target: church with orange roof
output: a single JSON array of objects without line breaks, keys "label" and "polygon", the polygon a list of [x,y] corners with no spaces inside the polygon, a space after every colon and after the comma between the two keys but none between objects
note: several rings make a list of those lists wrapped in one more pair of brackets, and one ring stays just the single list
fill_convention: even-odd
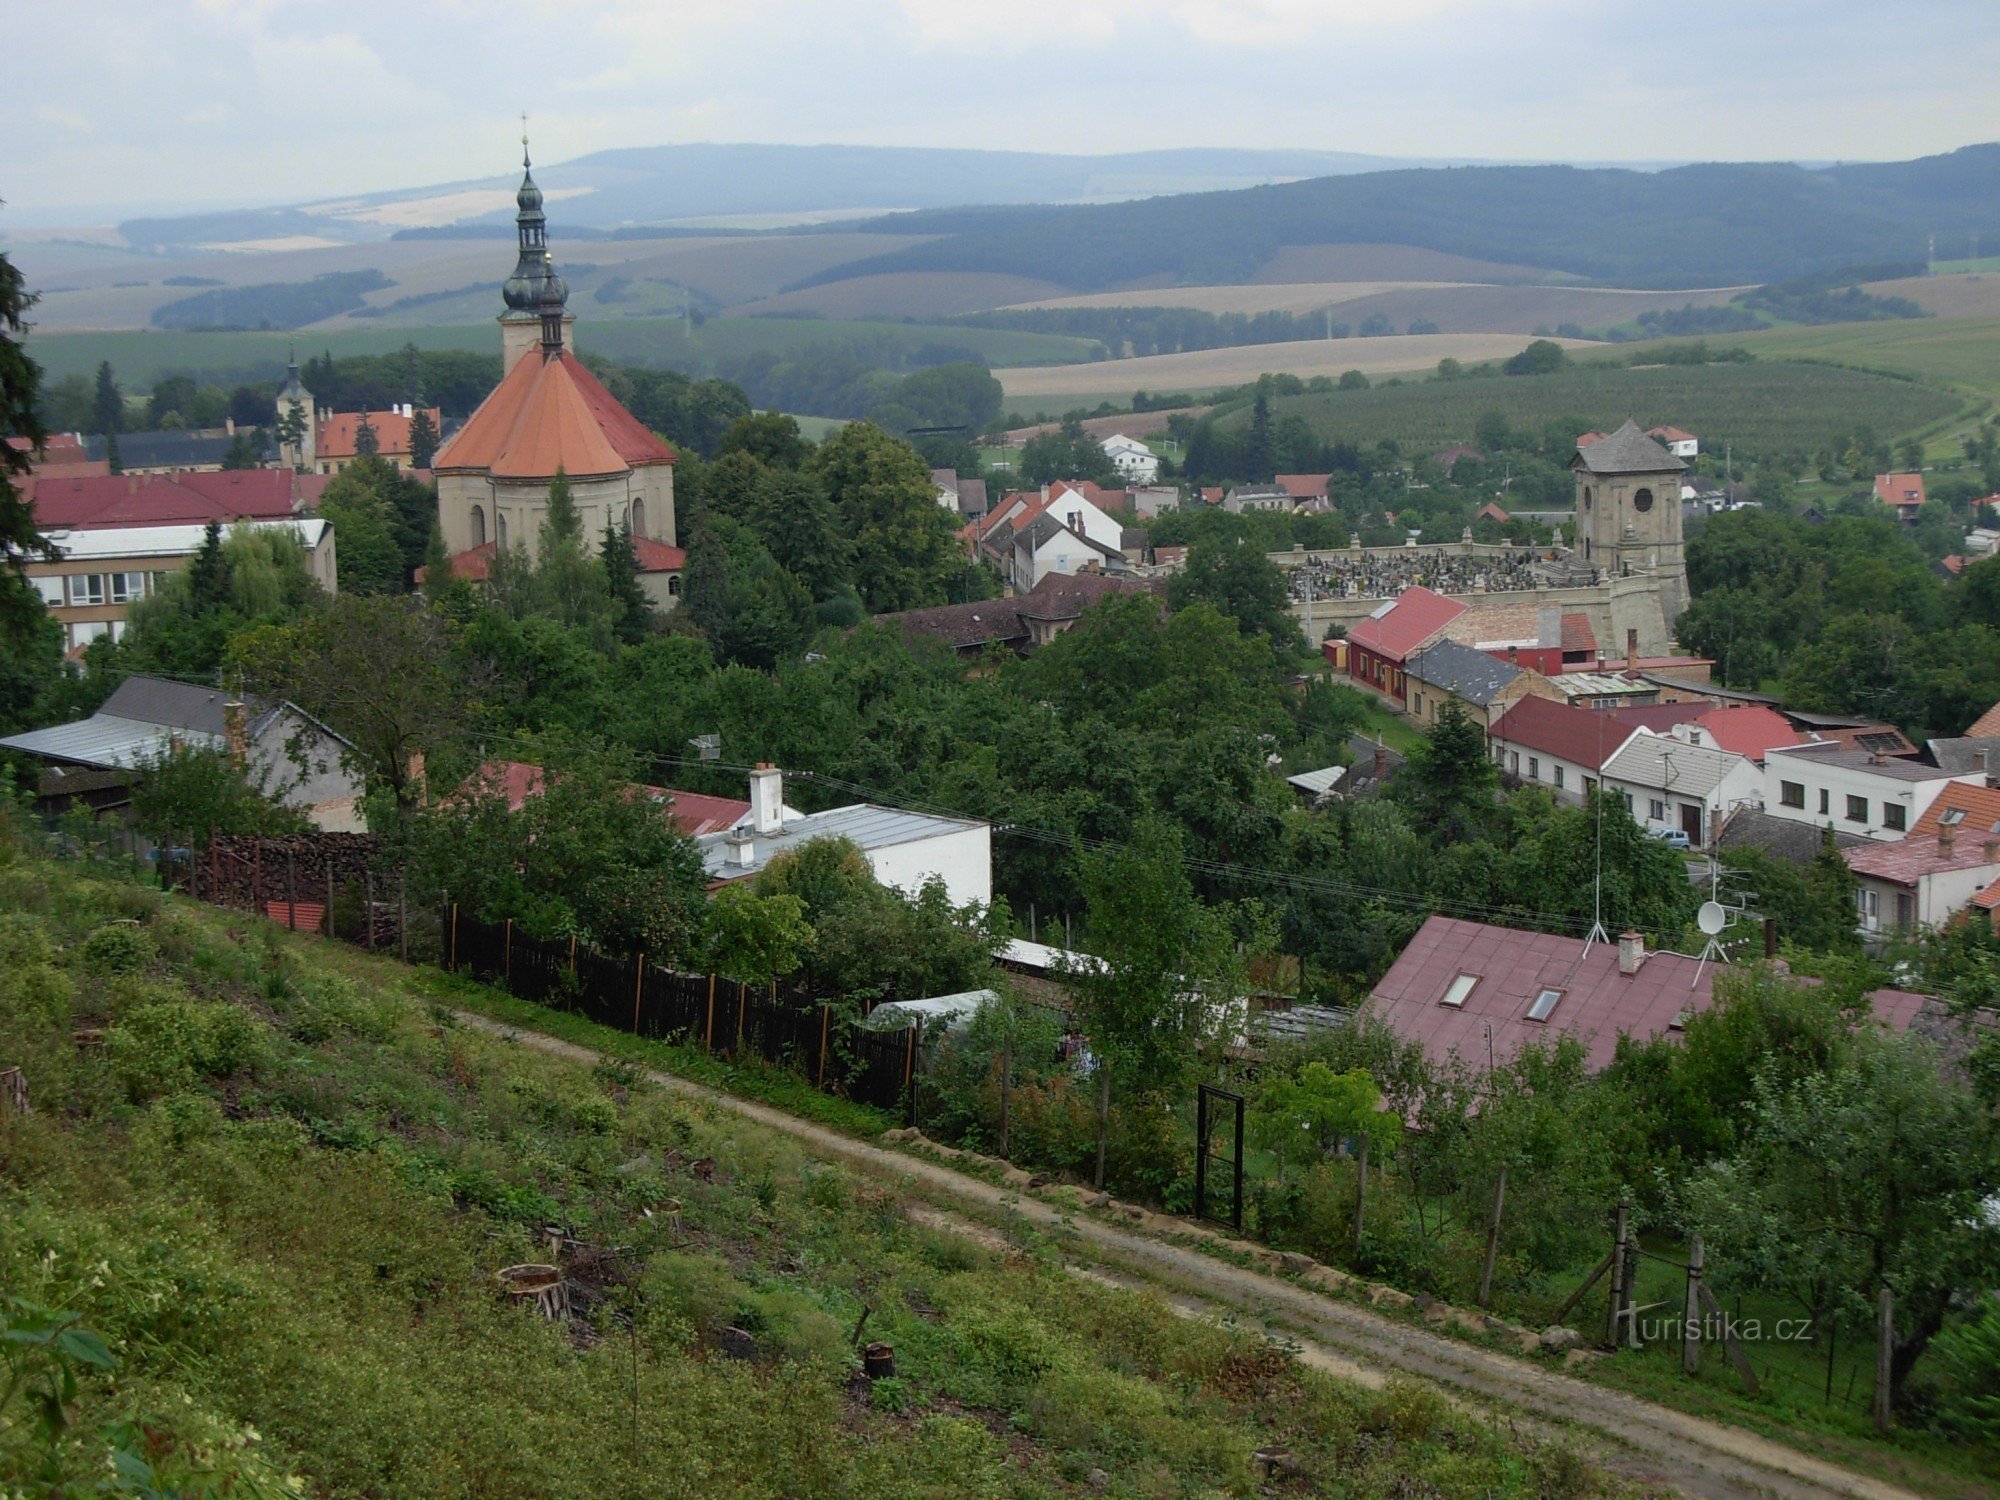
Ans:
[{"label": "church with orange roof", "polygon": [[685,555],[676,544],[672,449],[628,411],[574,354],[574,319],[566,310],[568,287],[555,270],[547,241],[543,200],[524,150],[524,176],[517,198],[518,261],[502,289],[503,379],[460,430],[438,450],[434,460],[441,532],[456,575],[476,580],[486,577],[496,552],[519,548],[533,561],[552,483],[558,471],[566,476],[586,537],[597,538],[608,525],[630,527],[642,585],[660,609],[677,604]]}]

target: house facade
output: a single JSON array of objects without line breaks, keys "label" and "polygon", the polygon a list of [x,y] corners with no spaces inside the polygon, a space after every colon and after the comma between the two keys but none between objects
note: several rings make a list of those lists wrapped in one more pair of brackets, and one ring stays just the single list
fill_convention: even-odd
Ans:
[{"label": "house facade", "polygon": [[1452,705],[1485,730],[1520,699],[1529,695],[1555,699],[1555,691],[1541,674],[1448,638],[1441,638],[1411,657],[1404,666],[1405,712],[1426,728],[1434,726],[1447,705]]},{"label": "house facade", "polygon": [[1854,748],[1836,742],[1773,748],[1764,760],[1763,810],[1774,816],[1887,842],[1903,839],[1951,784],[1979,785],[1985,779],[1977,772],[1955,773],[1909,759]]},{"label": "house facade", "polygon": [[1711,842],[1729,813],[1739,807],[1756,807],[1762,795],[1763,777],[1757,765],[1746,757],[1640,728],[1602,764],[1602,784],[1622,796],[1633,816],[1650,829],[1684,832],[1692,846],[1705,849]]},{"label": "house facade", "polygon": [[1157,479],[1160,463],[1158,456],[1146,445],[1122,434],[1114,434],[1100,441],[1099,446],[1128,484],[1150,485]]},{"label": "house facade", "polygon": [[1407,666],[1411,657],[1442,636],[1449,625],[1466,611],[1466,605],[1419,585],[1406,589],[1350,628],[1346,637],[1346,668],[1350,679],[1402,709],[1408,700],[1409,688]]}]

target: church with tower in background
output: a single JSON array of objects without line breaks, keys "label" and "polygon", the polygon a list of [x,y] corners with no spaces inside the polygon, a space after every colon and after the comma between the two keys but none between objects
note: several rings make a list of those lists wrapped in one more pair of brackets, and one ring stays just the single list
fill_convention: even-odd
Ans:
[{"label": "church with tower in background", "polygon": [[556,270],[548,242],[542,192],[534,182],[524,143],[524,175],[517,196],[517,263],[501,289],[504,309],[499,316],[503,357],[502,380],[434,458],[439,524],[455,576],[483,582],[499,550],[518,549],[534,560],[551,487],[559,471],[566,479],[586,537],[595,538],[608,526],[629,528],[641,583],[658,609],[678,604],[686,555],[677,545],[672,448],[630,413],[577,357],[567,285]]}]

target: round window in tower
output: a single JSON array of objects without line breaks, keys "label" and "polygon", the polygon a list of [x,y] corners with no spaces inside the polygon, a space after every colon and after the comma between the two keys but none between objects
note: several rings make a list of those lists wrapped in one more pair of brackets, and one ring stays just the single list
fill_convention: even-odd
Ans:
[{"label": "round window in tower", "polygon": [[1648,488],[1641,488],[1634,493],[1633,502],[1634,509],[1642,513],[1650,511],[1654,502],[1653,492]]}]

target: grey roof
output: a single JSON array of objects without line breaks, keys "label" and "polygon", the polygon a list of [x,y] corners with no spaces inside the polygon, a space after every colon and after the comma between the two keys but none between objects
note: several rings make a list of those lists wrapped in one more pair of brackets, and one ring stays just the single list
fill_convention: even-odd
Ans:
[{"label": "grey roof", "polygon": [[1691,797],[1707,797],[1733,770],[1755,767],[1741,755],[1683,742],[1674,738],[1641,731],[1636,733],[1603,764],[1602,775],[1607,780],[1617,780],[1648,788],[1656,788]]},{"label": "grey roof", "polygon": [[983,517],[989,509],[989,500],[987,486],[985,479],[961,478],[956,481],[961,513],[969,517]]},{"label": "grey roof", "polygon": [[[1755,850],[1798,867],[1806,866],[1820,850],[1825,831],[1806,822],[1776,816],[1753,807],[1733,812],[1717,836],[1716,843],[1718,851]],[[1864,837],[1834,830],[1833,837],[1835,848],[1855,847],[1871,842]]]},{"label": "grey roof", "polygon": [[978,822],[865,804],[857,804],[786,820],[779,835],[752,835],[748,841],[750,860],[746,863],[741,858],[744,842],[733,837],[744,829],[706,835],[698,839],[707,873],[713,879],[729,880],[758,873],[779,855],[795,851],[817,837],[847,838],[864,850],[885,848],[985,826]]},{"label": "grey roof", "polygon": [[[1347,799],[1365,798],[1379,793],[1403,766],[1405,757],[1385,743],[1357,733],[1347,743],[1347,749],[1355,758],[1339,789],[1339,795]],[[1384,768],[1382,776],[1378,781],[1375,770],[1375,758],[1379,752],[1383,756]]]},{"label": "grey roof", "polygon": [[1878,756],[1868,751],[1833,742],[1772,749],[1767,757],[1767,766],[1773,763],[1771,757],[1781,756],[1814,764],[1839,766],[1902,781],[1923,782],[1950,778],[1967,772],[1954,772],[1899,756]]},{"label": "grey roof", "polygon": [[1256,499],[1280,499],[1289,501],[1294,498],[1289,490],[1278,484],[1247,484],[1237,486],[1228,491],[1226,499],[1232,501]]},{"label": "grey roof", "polygon": [[1479,707],[1485,707],[1509,684],[1522,674],[1522,668],[1466,645],[1442,638],[1420,652],[1406,663],[1407,674]]},{"label": "grey roof", "polygon": [[1572,463],[1598,475],[1670,473],[1684,471],[1688,466],[1638,427],[1629,416],[1625,423],[1611,435],[1578,450]]},{"label": "grey roof", "polygon": [[1013,538],[1016,546],[1025,545],[1031,555],[1039,550],[1060,535],[1067,534],[1086,547],[1109,559],[1124,561],[1123,554],[1065,525],[1050,515],[1044,514],[1036,519],[1025,531],[1016,531]]},{"label": "grey roof", "polygon": [[90,718],[0,739],[0,746],[46,759],[104,768],[137,769],[159,759],[173,743],[204,749],[223,749],[226,743],[221,735],[174,729],[160,724],[99,713]]},{"label": "grey roof", "polygon": [[[1940,769],[1952,774],[1986,771],[1990,774],[2000,774],[2000,736],[1932,739],[1927,742],[1929,753]],[[1985,764],[1981,760],[1981,752],[1985,752]]]},{"label": "grey roof", "polygon": [[[104,703],[99,712],[111,716],[219,736],[225,734],[225,706],[233,699],[231,694],[220,688],[136,675],[123,680]],[[259,724],[270,710],[263,700],[244,698],[245,705],[256,713]]]},{"label": "grey roof", "polygon": [[1326,794],[1346,775],[1347,767],[1330,766],[1285,777],[1288,784],[1300,791],[1316,797]]},{"label": "grey roof", "polygon": [[[227,435],[210,435],[195,431],[121,432],[116,439],[120,462],[125,469],[176,467],[197,467],[208,464],[220,464],[227,458],[233,439]],[[107,460],[109,451],[108,440],[103,434],[86,435],[84,441],[87,457],[93,462]]]}]

